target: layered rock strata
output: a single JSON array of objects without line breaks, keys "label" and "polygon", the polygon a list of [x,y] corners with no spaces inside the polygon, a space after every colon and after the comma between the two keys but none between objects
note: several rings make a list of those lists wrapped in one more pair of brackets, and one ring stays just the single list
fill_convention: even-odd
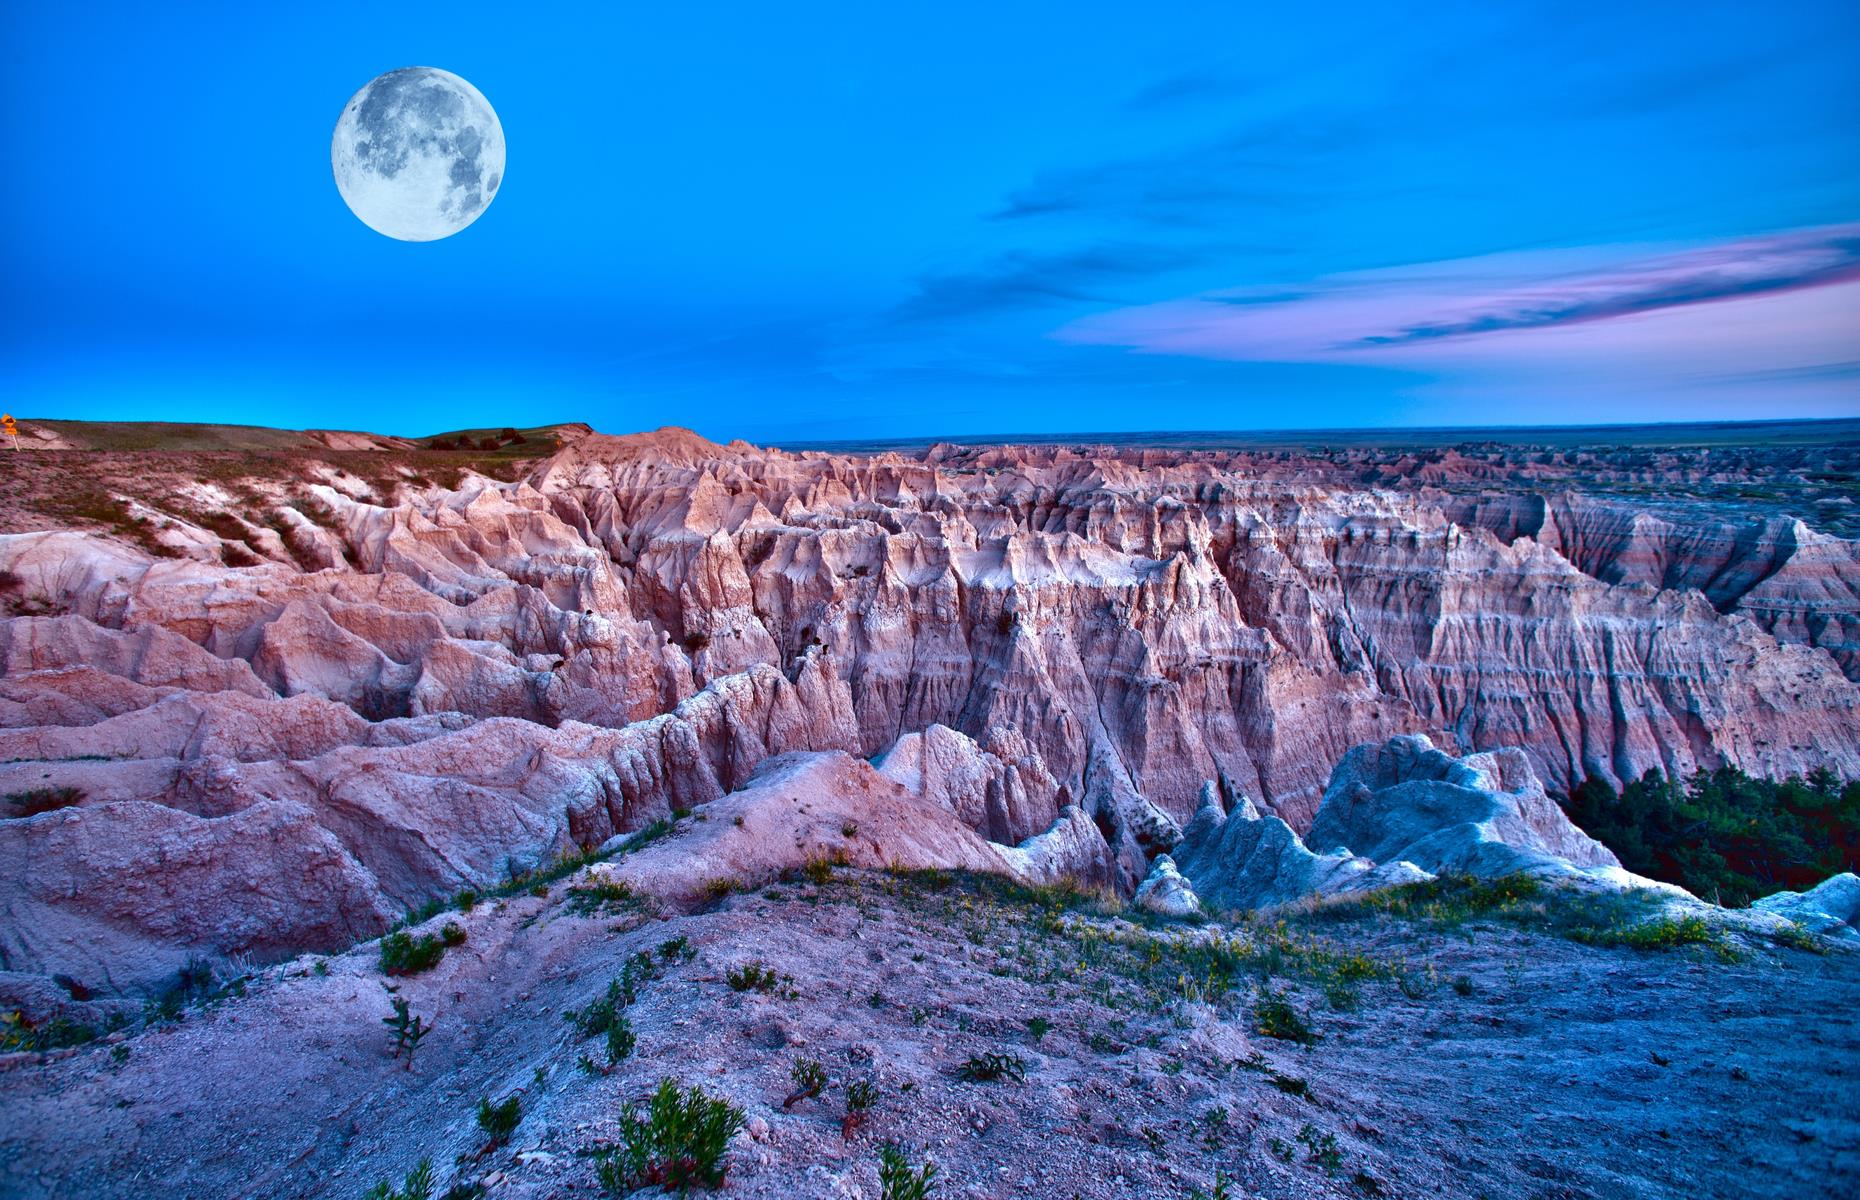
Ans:
[{"label": "layered rock strata", "polygon": [[[938,447],[911,454],[783,453],[667,431],[628,439],[577,434],[511,481],[466,473],[446,488],[403,466],[364,475],[306,454],[289,473],[239,477],[228,464],[158,491],[95,460],[134,537],[32,524],[0,538],[2,794],[37,812],[0,821],[0,860],[9,874],[0,968],[143,980],[196,954],[279,955],[376,933],[402,911],[727,794],[776,753],[835,750],[877,759],[888,783],[1005,850],[1045,836],[1127,893],[1196,813],[1204,780],[1300,830],[1311,827],[1330,767],[1354,745],[1423,732],[1451,750],[1512,746],[1546,787],[1729,764],[1771,776],[1824,767],[1860,775],[1855,545],[1796,521],[1642,512],[1622,501],[1520,492],[1490,456],[1357,457],[1040,447]],[[1571,478],[1554,462],[1520,465],[1534,481]],[[1634,470],[1686,474],[1662,459]]]}]

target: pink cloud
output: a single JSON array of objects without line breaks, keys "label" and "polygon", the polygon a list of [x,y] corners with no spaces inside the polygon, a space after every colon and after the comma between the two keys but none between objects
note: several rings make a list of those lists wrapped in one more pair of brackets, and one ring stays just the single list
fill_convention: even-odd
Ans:
[{"label": "pink cloud", "polygon": [[1333,276],[1310,283],[1213,293],[1102,313],[1073,322],[1053,335],[1064,341],[1126,347],[1140,352],[1250,361],[1340,362],[1421,368],[1467,366],[1601,376],[1788,368],[1854,359],[1860,331],[1854,304],[1860,280],[1860,224],[1847,224],[1660,252],[1613,248],[1503,255]]}]

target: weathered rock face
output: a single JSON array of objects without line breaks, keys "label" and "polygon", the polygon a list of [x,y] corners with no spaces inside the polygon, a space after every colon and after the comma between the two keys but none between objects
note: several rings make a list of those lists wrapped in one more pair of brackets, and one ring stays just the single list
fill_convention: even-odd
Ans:
[{"label": "weathered rock face", "polygon": [[[1450,454],[1369,462],[1275,454],[941,446],[916,455],[789,454],[664,431],[630,439],[581,434],[514,483],[468,475],[446,489],[405,470],[384,482],[312,462],[297,479],[253,478],[214,520],[161,494],[118,480],[143,539],[177,559],[68,529],[1,535],[0,622],[0,726],[9,730],[0,794],[69,786],[84,794],[75,807],[0,823],[0,863],[12,879],[0,969],[107,969],[82,932],[107,921],[125,946],[270,956],[379,929],[399,910],[728,793],[772,755],[803,749],[881,755],[884,777],[1008,854],[1031,854],[1129,892],[1195,813],[1203,781],[1252,797],[1290,832],[1310,826],[1330,767],[1353,746],[1413,731],[1459,749],[1516,745],[1493,779],[1528,768],[1549,784],[1732,763],[1771,776],[1824,766],[1860,775],[1860,688],[1847,676],[1860,602],[1854,545],[1804,525],[1638,516],[1624,502],[1521,494],[1498,463]],[[327,859],[328,904],[261,902],[293,855]],[[82,883],[109,873],[141,881],[147,902],[116,913]],[[178,847],[161,859],[133,854],[146,826]],[[176,871],[184,842],[220,867]]]},{"label": "weathered rock face", "polygon": [[1828,879],[1806,892],[1781,892],[1755,901],[1751,907],[1755,910],[1783,917],[1807,928],[1812,932],[1849,941],[1860,941],[1860,876],[1845,871]]},{"label": "weathered rock face", "polygon": [[1450,873],[1492,878],[1519,873],[1555,878],[1582,878],[1614,887],[1646,883],[1624,871],[1612,853],[1576,828],[1547,795],[1523,754],[1511,748],[1456,758],[1435,748],[1425,737],[1410,735],[1352,749],[1336,767],[1308,836],[1302,839],[1277,817],[1261,817],[1245,801],[1234,815],[1224,812],[1217,790],[1209,788],[1174,857],[1204,904],[1243,910],[1406,883]]},{"label": "weathered rock face", "polygon": [[957,869],[1005,875],[1033,883],[1108,877],[1111,853],[1089,821],[1069,821],[1019,847],[1003,846],[981,837],[946,806],[908,789],[845,752],[784,754],[767,760],[743,788],[708,806],[704,821],[673,842],[653,846],[594,872],[621,879],[656,897],[687,903],[703,899],[707,886],[722,881],[753,887],[817,860],[884,869]]},{"label": "weathered rock face", "polygon": [[1356,852],[1378,862],[1408,861],[1433,874],[1448,872],[1494,876],[1530,870],[1621,866],[1613,853],[1575,827],[1547,794],[1525,755],[1513,747],[1456,758],[1435,748],[1426,737],[1413,735],[1352,749],[1337,765],[1305,840],[1318,853]]}]

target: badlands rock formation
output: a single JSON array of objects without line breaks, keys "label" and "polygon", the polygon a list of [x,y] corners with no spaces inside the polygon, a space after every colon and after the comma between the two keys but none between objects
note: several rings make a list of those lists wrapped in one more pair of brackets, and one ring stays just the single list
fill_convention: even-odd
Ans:
[{"label": "badlands rock formation", "polygon": [[1493,878],[1520,873],[1557,879],[1580,879],[1612,886],[1656,885],[1625,872],[1611,851],[1578,830],[1547,795],[1525,755],[1513,748],[1456,758],[1439,750],[1424,736],[1410,735],[1352,749],[1337,766],[1307,836],[1303,839],[1279,818],[1260,815],[1245,799],[1231,815],[1210,786],[1162,878],[1180,869],[1197,895],[1214,908],[1245,910],[1429,879],[1445,873]]},{"label": "badlands rock formation", "polygon": [[944,814],[1030,878],[1058,863],[1129,892],[1195,816],[1206,780],[1297,830],[1311,828],[1332,766],[1353,746],[1420,732],[1457,751],[1516,745],[1495,778],[1535,774],[1547,787],[1732,763],[1758,774],[1860,770],[1856,544],[1782,518],[1584,496],[1581,478],[1696,481],[1725,474],[1681,453],[1590,461],[1570,452],[1394,455],[954,445],[862,456],[717,445],[679,429],[622,439],[563,429],[542,457],[479,464],[381,439],[259,455],[61,450],[14,456],[0,551],[1,796],[41,795],[38,814],[0,821],[0,867],[10,881],[0,932],[0,968],[108,986],[146,985],[194,956],[268,959],[372,936],[417,904],[488,884],[739,789],[774,755],[836,751],[879,760],[871,794]]},{"label": "badlands rock formation", "polygon": [[1751,907],[1758,911],[1777,915],[1819,934],[1851,941],[1860,941],[1860,877],[1849,871],[1829,878],[1805,893],[1782,892],[1755,901]]}]

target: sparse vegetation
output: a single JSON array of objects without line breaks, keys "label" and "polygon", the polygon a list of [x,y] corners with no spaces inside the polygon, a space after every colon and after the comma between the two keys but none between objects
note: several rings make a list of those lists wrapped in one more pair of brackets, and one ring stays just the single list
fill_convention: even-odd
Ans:
[{"label": "sparse vegetation", "polygon": [[653,907],[649,898],[638,892],[627,882],[609,877],[600,877],[569,888],[566,906],[570,913],[582,916],[600,916],[615,913],[649,913]]},{"label": "sparse vegetation", "polygon": [[1693,945],[1706,946],[1728,961],[1735,961],[1740,955],[1722,934],[1699,916],[1672,917],[1666,916],[1650,921],[1593,930],[1577,929],[1570,935],[1576,940],[1599,946],[1622,947],[1646,951],[1670,950]]},{"label": "sparse vegetation", "polygon": [[365,1200],[432,1200],[437,1181],[430,1158],[423,1158],[414,1169],[410,1171],[399,1188],[386,1181],[379,1182],[365,1194]]},{"label": "sparse vegetation", "polygon": [[21,1011],[0,1012],[0,1052],[18,1051],[39,1052],[87,1044],[99,1036],[99,1031],[93,1027],[58,1016],[36,1023],[28,1020]]},{"label": "sparse vegetation", "polygon": [[1230,1131],[1230,1112],[1225,1106],[1215,1106],[1206,1111],[1201,1118],[1202,1131],[1201,1140],[1203,1148],[1210,1153],[1218,1152],[1224,1144]]},{"label": "sparse vegetation", "polygon": [[608,1065],[612,1066],[630,1056],[637,1044],[636,1034],[623,1010],[636,1001],[640,986],[658,976],[660,971],[650,955],[642,951],[630,958],[619,977],[610,981],[604,994],[585,1008],[566,1012],[565,1017],[583,1038],[600,1036],[605,1038]]},{"label": "sparse vegetation", "polygon": [[41,788],[10,794],[6,798],[7,815],[18,818],[29,817],[78,805],[85,797],[85,793],[77,787],[63,786],[61,787]]},{"label": "sparse vegetation", "polygon": [[725,976],[728,987],[737,992],[756,991],[766,993],[777,991],[783,980],[773,969],[759,960],[752,960],[747,963],[728,969]]},{"label": "sparse vegetation", "polygon": [[390,997],[392,1014],[381,1020],[393,1036],[391,1047],[392,1057],[397,1060],[404,1058],[406,1069],[411,1070],[415,1053],[419,1045],[432,1031],[433,1026],[422,1017],[412,1013],[409,1002],[397,994]]},{"label": "sparse vegetation", "polygon": [[1232,1193],[1229,1183],[1224,1174],[1217,1170],[1214,1177],[1212,1193],[1204,1193],[1198,1188],[1192,1189],[1190,1194],[1191,1200],[1232,1200]]},{"label": "sparse vegetation", "polygon": [[441,961],[447,949],[463,944],[466,940],[465,929],[456,923],[447,923],[438,934],[414,935],[404,931],[397,931],[384,936],[379,946],[379,966],[383,973],[392,976],[409,976],[429,970]]},{"label": "sparse vegetation", "polygon": [[990,1052],[979,1056],[971,1057],[956,1068],[957,1077],[968,1082],[993,1082],[1005,1079],[1024,1083],[1027,1064],[1025,1060],[1016,1055],[996,1052]]},{"label": "sparse vegetation", "polygon": [[1800,923],[1792,923],[1772,935],[1772,940],[1779,945],[1820,955],[1828,954],[1828,947],[1825,941]]},{"label": "sparse vegetation", "polygon": [[480,1098],[477,1110],[477,1122],[480,1128],[487,1136],[491,1147],[501,1146],[507,1142],[516,1129],[521,1119],[520,1096],[513,1094],[502,1101],[494,1103],[488,1098]]},{"label": "sparse vegetation", "polygon": [[879,1178],[881,1187],[881,1200],[924,1200],[931,1195],[938,1172],[936,1165],[927,1159],[921,1168],[914,1168],[901,1150],[888,1144],[880,1150]]},{"label": "sparse vegetation", "polygon": [[827,1078],[824,1066],[817,1060],[803,1057],[797,1059],[791,1069],[791,1081],[795,1088],[782,1102],[783,1110],[788,1109],[802,1100],[818,1097],[826,1085]]},{"label": "sparse vegetation", "polygon": [[1299,1132],[1296,1139],[1307,1148],[1307,1161],[1323,1169],[1326,1174],[1333,1174],[1343,1166],[1343,1157],[1333,1133],[1317,1131],[1311,1124],[1305,1124]]},{"label": "sparse vegetation", "polygon": [[1261,986],[1253,1010],[1256,1030],[1262,1035],[1307,1046],[1315,1043],[1317,1036],[1304,1016],[1284,994]]},{"label": "sparse vegetation", "polygon": [[847,1090],[844,1115],[842,1121],[842,1140],[850,1140],[852,1135],[867,1119],[877,1100],[877,1088],[871,1080],[861,1079],[850,1084]]},{"label": "sparse vegetation", "polygon": [[244,995],[247,976],[241,975],[221,981],[213,965],[205,959],[196,957],[188,960],[176,973],[173,979],[145,1004],[144,1022],[179,1020],[190,1007],[203,1006]]},{"label": "sparse vegetation", "polygon": [[739,880],[727,877],[714,877],[704,881],[700,888],[700,897],[705,904],[717,903],[742,889]]},{"label": "sparse vegetation", "polygon": [[743,1112],[723,1099],[710,1097],[697,1087],[681,1090],[675,1079],[664,1078],[643,1112],[632,1109],[621,1114],[621,1144],[603,1148],[597,1155],[597,1173],[602,1186],[612,1196],[625,1196],[645,1187],[656,1186],[681,1196],[697,1188],[715,1189],[723,1183],[727,1169],[723,1158],[729,1141],[743,1124]]},{"label": "sparse vegetation", "polygon": [[802,875],[811,883],[817,886],[823,886],[832,880],[835,866],[847,866],[847,860],[843,852],[837,851],[831,855],[809,859],[802,867]]}]

